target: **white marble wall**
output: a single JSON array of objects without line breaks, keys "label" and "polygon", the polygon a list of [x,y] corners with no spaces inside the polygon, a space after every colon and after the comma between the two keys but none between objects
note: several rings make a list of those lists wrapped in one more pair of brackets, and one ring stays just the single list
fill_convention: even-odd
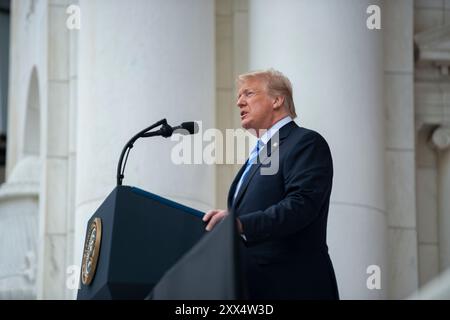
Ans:
[{"label": "white marble wall", "polygon": [[417,213],[418,235],[419,271],[420,286],[423,286],[439,274],[439,252],[438,229],[438,212],[437,199],[438,195],[437,182],[437,169],[436,164],[437,162],[436,153],[430,142],[430,138],[433,131],[433,126],[425,126],[417,134]]},{"label": "white marble wall", "polygon": [[[205,0],[178,1],[174,0],[137,0],[131,6],[128,0],[87,0],[80,2],[83,18],[78,40],[79,49],[77,130],[76,197],[75,253],[77,265],[80,261],[82,245],[87,220],[115,186],[117,161],[123,146],[132,135],[164,117],[173,125],[190,120],[201,120],[204,128],[215,127],[214,2]],[[170,157],[172,148],[176,142],[157,137],[138,141],[130,154],[123,184],[136,186],[201,210],[212,208],[215,203],[215,171],[213,166],[203,165],[174,165]]]},{"label": "white marble wall", "polygon": [[[72,30],[69,35],[69,50],[70,54],[69,65],[69,78],[68,82],[69,88],[69,106],[68,115],[69,121],[67,131],[68,129],[68,153],[67,166],[68,170],[67,175],[67,209],[66,213],[67,217],[66,222],[67,241],[66,245],[65,266],[71,266],[75,265],[74,254],[75,228],[75,212],[76,208],[75,204],[76,192],[76,177],[77,143],[78,111],[78,42],[79,30]],[[73,299],[73,291],[66,288],[65,295],[66,299]],[[71,0],[69,3],[78,5],[80,1],[76,0]]]},{"label": "white marble wall", "polygon": [[[49,299],[59,299],[67,297],[66,284],[66,266],[72,262],[72,248],[69,237],[69,230],[75,228],[71,216],[74,206],[70,206],[70,200],[73,204],[73,181],[69,179],[69,172],[74,166],[69,157],[69,129],[73,128],[72,122],[69,118],[69,109],[72,104],[73,85],[70,80],[70,37],[66,24],[66,7],[74,1],[57,0],[41,1],[12,1],[11,26],[11,72],[9,98],[7,170],[8,181],[11,173],[30,154],[37,155],[41,167],[40,188],[35,197],[40,199],[36,203],[37,237],[37,268],[35,292],[38,298]],[[36,79],[31,88],[29,85],[32,74]]]},{"label": "white marble wall", "polygon": [[28,94],[28,87],[33,69],[35,68],[38,82],[40,103],[39,104],[42,108],[46,106],[47,100],[47,92],[46,88],[47,78],[47,51],[46,47],[47,39],[47,5],[46,1],[38,1],[24,0],[24,1],[11,1],[10,71],[9,86],[8,119],[7,164],[6,176],[7,178],[23,155],[25,140],[25,129],[26,113]]},{"label": "white marble wall", "polygon": [[402,0],[400,1],[385,1],[383,9],[384,17],[384,52],[385,56],[384,77],[386,119],[385,125],[386,131],[386,206],[388,221],[389,286],[389,298],[400,299],[408,296],[418,288],[418,267],[416,217],[415,160],[415,145],[413,68],[413,21],[414,4],[412,0]]},{"label": "white marble wall", "polygon": [[[241,127],[240,123],[239,110],[236,105],[236,95],[235,80],[239,74],[248,72],[248,0],[216,0],[216,36],[215,40],[216,46],[216,128],[222,131],[225,136],[225,129],[236,129]],[[224,163],[216,165],[216,179],[217,183],[216,188],[216,208],[226,208],[226,202],[229,188],[235,175],[239,169],[241,165]]]},{"label": "white marble wall", "polygon": [[[439,261],[440,271],[442,272],[450,268],[450,200],[449,196],[450,192],[450,124],[445,123],[445,124],[439,127],[433,132],[432,139],[433,143],[436,147],[438,154],[438,161],[437,165],[438,175],[437,179],[438,185],[438,215],[439,227],[438,231],[439,235]],[[449,111],[450,110],[450,106],[447,106]]]},{"label": "white marble wall", "polygon": [[414,0],[414,33],[417,33],[435,27],[450,23],[450,0]]},{"label": "white marble wall", "polygon": [[[39,227],[39,185],[41,178],[42,162],[39,156],[42,152],[43,145],[41,141],[42,137],[39,130],[43,127],[41,112],[44,112],[47,100],[46,84],[47,74],[46,46],[47,34],[47,1],[12,1],[11,6],[10,63],[8,119],[7,163],[6,182],[1,188],[0,215],[3,219],[2,224],[5,238],[2,242],[4,246],[14,245],[16,250],[11,257],[16,273],[22,273],[24,283],[16,287],[17,283],[10,283],[2,288],[4,297],[15,298],[27,298],[36,297],[37,261],[39,257],[38,245],[39,241],[38,233]],[[1,259],[2,263],[7,263],[8,257]],[[9,252],[1,248],[2,254]],[[27,280],[27,274],[33,276]],[[20,256],[20,260],[14,259]]]},{"label": "white marble wall", "polygon": [[[435,150],[430,143],[430,138],[434,128],[443,121],[448,121],[442,102],[445,101],[445,95],[448,85],[440,81],[440,70],[431,64],[418,61],[415,66],[415,103],[416,131],[417,187],[417,215],[419,271],[419,283],[422,287],[439,274],[439,249],[438,216],[438,191],[437,179],[438,175],[437,164],[438,158]],[[415,34],[433,29],[450,23],[450,2],[446,0],[414,0],[414,30]]]},{"label": "white marble wall", "polygon": [[37,258],[38,228],[38,205],[39,183],[41,171],[40,160],[37,156],[29,156],[24,158],[16,165],[7,182],[1,185],[0,190],[0,299],[36,299]]},{"label": "white marble wall", "polygon": [[73,87],[73,79],[71,75],[71,62],[76,61],[71,44],[71,38],[76,30],[71,31],[66,26],[67,15],[66,10],[68,6],[75,2],[66,0],[49,0],[47,10],[48,18],[47,59],[48,80],[47,78],[48,103],[44,109],[43,115],[45,124],[43,132],[43,156],[44,166],[41,190],[40,217],[40,256],[38,286],[38,299],[63,299],[69,295],[66,285],[66,270],[73,260],[71,239],[70,234],[74,231],[73,209],[70,199],[73,198],[74,183],[70,178],[70,168],[72,159],[69,154],[71,130],[73,130],[75,117],[71,114]]},{"label": "white marble wall", "polygon": [[0,192],[0,281],[0,300],[7,299],[36,299],[36,252],[38,221],[37,216],[38,208],[37,193],[19,196],[16,191],[13,198],[3,195],[3,188]]},{"label": "white marble wall", "polygon": [[441,273],[429,282],[427,283],[411,296],[409,298],[413,300],[450,300],[450,268]]}]

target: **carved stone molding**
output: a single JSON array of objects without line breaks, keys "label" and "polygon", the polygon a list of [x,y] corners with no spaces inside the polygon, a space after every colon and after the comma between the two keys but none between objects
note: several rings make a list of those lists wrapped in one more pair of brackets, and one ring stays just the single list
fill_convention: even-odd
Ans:
[{"label": "carved stone molding", "polygon": [[416,126],[416,131],[420,130],[423,125],[427,125],[440,126],[447,123],[450,123],[450,84],[445,82],[435,81],[434,82],[416,81],[414,87],[415,112]]},{"label": "carved stone molding", "polygon": [[441,126],[434,130],[434,131],[431,138],[431,141],[434,147],[436,147],[439,151],[445,150],[450,147],[450,126]]},{"label": "carved stone molding", "polygon": [[416,55],[416,60],[432,62],[441,69],[442,74],[448,74],[448,68],[450,64],[450,25],[447,25],[422,32],[415,35],[414,38],[417,50]]},{"label": "carved stone molding", "polygon": [[420,130],[423,125],[427,125],[440,126],[444,124],[450,123],[450,77],[449,73],[450,59],[450,25],[446,25],[421,32],[414,36],[415,44],[415,58],[416,62],[415,71],[414,97],[415,101],[415,112],[416,130]]}]

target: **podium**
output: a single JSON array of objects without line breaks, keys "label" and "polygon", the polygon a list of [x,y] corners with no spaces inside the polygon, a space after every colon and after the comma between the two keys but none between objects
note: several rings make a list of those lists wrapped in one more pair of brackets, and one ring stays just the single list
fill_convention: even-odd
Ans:
[{"label": "podium", "polygon": [[240,262],[240,256],[243,245],[236,231],[235,219],[230,214],[221,222],[216,225],[213,230],[201,238],[198,243],[173,266],[154,287],[147,299],[162,300],[239,300],[247,298],[246,289],[244,285],[243,272]]},{"label": "podium", "polygon": [[[80,283],[77,299],[81,300],[104,299],[196,299],[200,298],[211,299],[231,299],[240,297],[240,274],[237,255],[237,233],[232,218],[228,217],[210,232],[206,232],[202,212],[138,188],[127,186],[117,186],[109,195],[89,220],[84,244]],[[211,271],[213,265],[217,266]]]}]

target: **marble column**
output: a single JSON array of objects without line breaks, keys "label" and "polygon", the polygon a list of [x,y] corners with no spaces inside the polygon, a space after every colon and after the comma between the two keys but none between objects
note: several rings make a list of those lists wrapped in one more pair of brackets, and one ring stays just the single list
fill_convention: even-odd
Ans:
[{"label": "marble column", "polygon": [[[136,0],[131,6],[129,1],[81,0],[82,25],[79,33],[78,78],[77,150],[75,214],[76,221],[74,254],[76,263],[80,263],[86,224],[89,218],[116,185],[116,166],[122,147],[132,135],[163,118],[167,118],[169,124],[176,125],[184,121],[195,120],[202,121],[201,130],[214,126],[215,117],[214,16],[214,2],[207,0],[178,1],[174,0]],[[171,150],[179,142],[157,137],[137,141],[130,154],[125,173],[124,184],[136,186],[201,210],[213,208],[215,200],[215,176],[214,167],[206,164],[186,165],[175,165],[171,159]],[[201,136],[197,134],[194,144],[201,143]]]},{"label": "marble column", "polygon": [[9,79],[8,110],[7,168],[6,181],[0,188],[0,232],[1,236],[0,261],[0,299],[32,299],[38,296],[39,269],[38,264],[40,253],[40,215],[43,168],[42,158],[44,143],[41,128],[45,127],[43,119],[47,103],[47,55],[47,1],[38,2],[30,1],[11,2]]},{"label": "marble column", "polygon": [[441,126],[434,131],[432,137],[432,142],[438,150],[438,175],[437,173],[438,181],[438,221],[439,245],[440,271],[442,272],[450,267],[450,197],[449,199],[450,191],[450,126]]},{"label": "marble column", "polygon": [[[251,69],[262,69],[273,67],[285,73],[293,83],[294,95],[298,117],[297,124],[319,131],[329,143],[334,161],[334,183],[330,206],[328,230],[328,242],[342,299],[374,299],[386,297],[386,282],[388,274],[386,259],[386,214],[384,194],[385,151],[383,92],[383,39],[381,30],[370,30],[365,26],[369,15],[365,12],[370,5],[381,5],[381,1],[355,0],[331,1],[284,0],[275,2],[270,0],[254,0],[249,3],[250,38],[249,59]],[[379,267],[381,287],[377,289],[368,289],[367,282],[373,269]]]},{"label": "marble column", "polygon": [[[76,31],[68,28],[66,22],[68,16],[66,11],[70,2],[62,0],[56,0],[47,2],[46,13],[46,25],[48,34],[46,38],[46,73],[47,77],[46,90],[47,102],[43,109],[43,130],[42,137],[43,171],[40,194],[39,241],[39,257],[37,285],[38,299],[63,299],[72,297],[72,293],[67,286],[68,270],[73,263],[72,255],[74,224],[72,199],[74,191],[74,185],[72,172],[73,160],[69,152],[74,148],[71,137],[73,125],[76,118],[72,112],[73,108],[72,97],[74,93],[74,79],[71,73],[72,62],[76,57],[71,44]],[[77,4],[75,0],[70,4]]]}]

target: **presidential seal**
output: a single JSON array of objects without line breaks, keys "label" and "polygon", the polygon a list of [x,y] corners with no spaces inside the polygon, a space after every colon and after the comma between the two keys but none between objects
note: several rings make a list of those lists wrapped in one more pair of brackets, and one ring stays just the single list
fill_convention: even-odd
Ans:
[{"label": "presidential seal", "polygon": [[85,285],[90,285],[95,275],[99,254],[101,242],[102,230],[101,218],[96,217],[89,225],[88,230],[85,241],[83,254],[81,276],[82,283]]}]

